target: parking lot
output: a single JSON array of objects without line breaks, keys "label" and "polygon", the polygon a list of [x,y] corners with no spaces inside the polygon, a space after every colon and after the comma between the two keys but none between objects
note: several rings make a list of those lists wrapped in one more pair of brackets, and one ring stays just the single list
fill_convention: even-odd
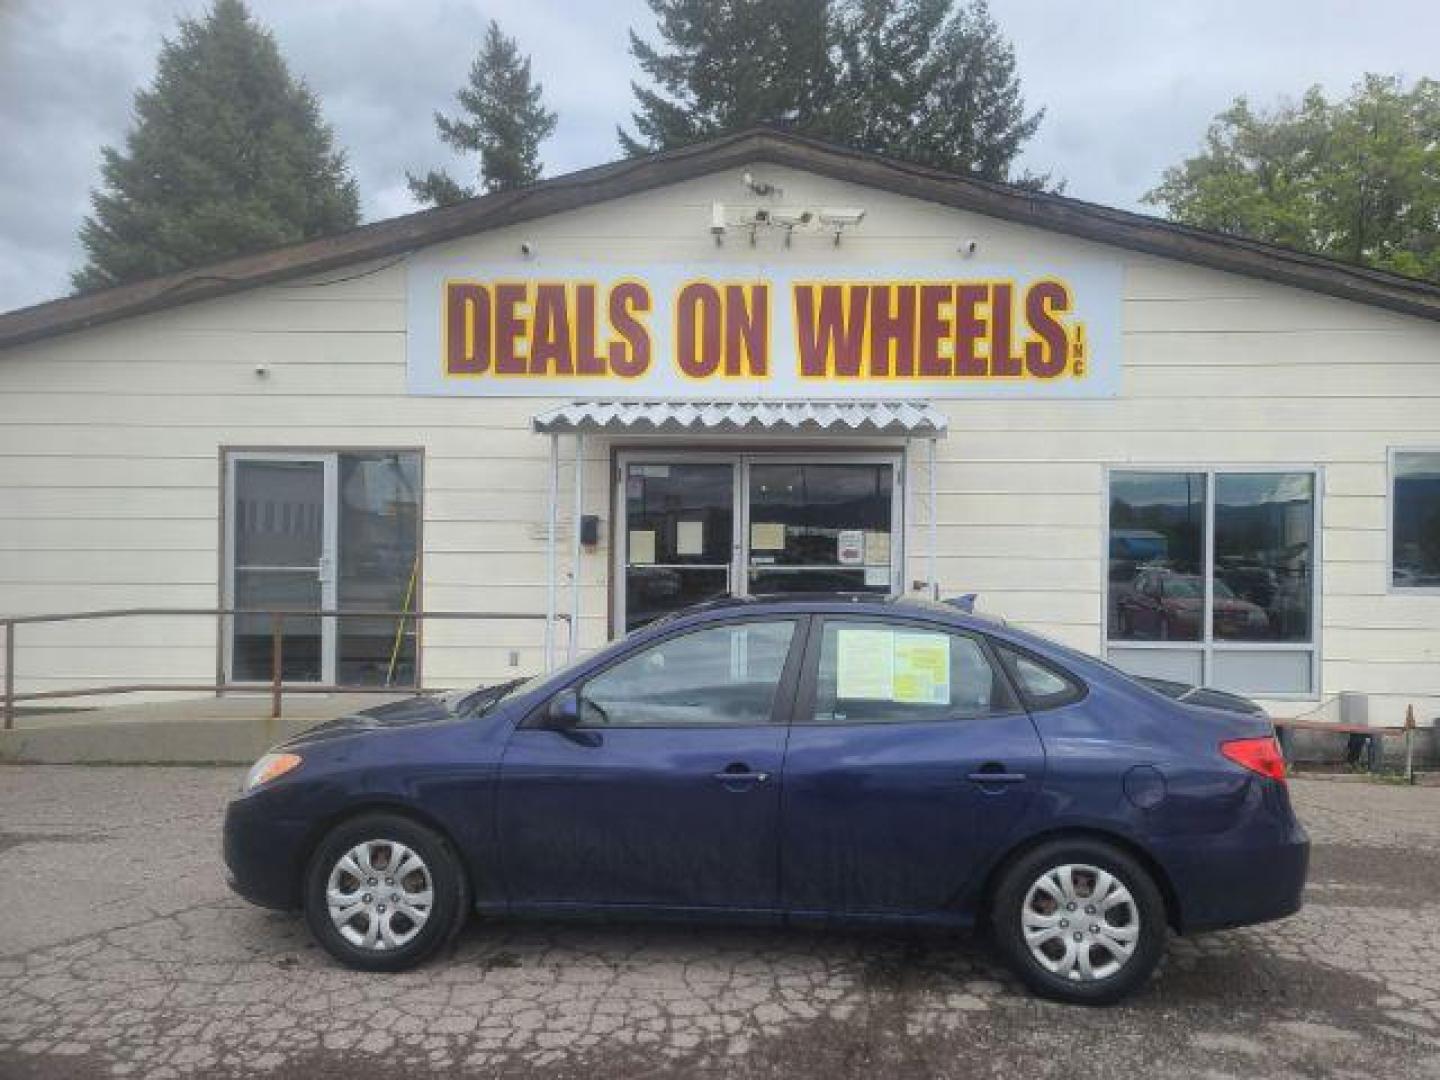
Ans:
[{"label": "parking lot", "polygon": [[1172,942],[1169,959],[1151,988],[1122,1008],[1083,1010],[1042,1003],[1023,994],[979,941],[955,937],[686,927],[474,924],[443,959],[404,976],[366,976],[337,969],[311,945],[298,918],[253,909],[227,893],[218,856],[219,814],[239,778],[234,769],[8,766],[0,772],[0,1076],[41,1078],[239,1076],[325,1078],[365,1074],[590,1077],[1100,1076],[1434,1077],[1440,1069],[1440,789],[1318,781],[1294,782],[1296,804],[1315,841],[1311,888],[1303,914],[1280,924]]}]

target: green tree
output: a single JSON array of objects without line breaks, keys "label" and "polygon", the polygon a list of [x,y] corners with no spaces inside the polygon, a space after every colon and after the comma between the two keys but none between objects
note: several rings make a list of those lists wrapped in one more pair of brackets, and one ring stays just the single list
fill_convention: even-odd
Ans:
[{"label": "green tree", "polygon": [[[1041,123],[1043,112],[1026,113],[1012,48],[990,16],[985,0],[956,5],[955,0],[736,0],[720,5],[707,0],[647,0],[657,19],[660,46],[651,45],[631,31],[631,51],[654,86],[634,86],[638,107],[633,116],[635,132],[619,131],[622,146],[631,155],[680,146],[759,123],[780,123],[792,129],[867,150],[995,180],[1011,179],[1011,165]],[[1024,174],[1020,181],[1038,187],[1048,179]]]},{"label": "green tree", "polygon": [[637,135],[619,130],[620,145],[631,155],[687,145],[758,123],[783,122],[805,131],[824,126],[835,85],[834,32],[830,0],[734,0],[724,4],[706,0],[646,0],[656,17],[663,48],[654,47],[630,30],[630,51],[656,88],[631,83],[640,108],[632,115]]},{"label": "green tree", "polygon": [[1440,83],[1425,78],[1408,87],[1399,78],[1368,74],[1343,101],[1330,102],[1318,87],[1311,88],[1298,103],[1287,103],[1269,112],[1257,112],[1241,97],[1211,124],[1201,153],[1166,171],[1160,184],[1143,198],[1176,220],[1195,226],[1266,241],[1364,265],[1440,280]]},{"label": "green tree", "polygon": [[[481,49],[471,67],[468,83],[455,95],[463,111],[459,117],[448,118],[436,111],[434,119],[442,141],[459,151],[478,153],[479,184],[488,192],[508,190],[534,183],[542,173],[538,147],[553,133],[558,117],[543,105],[543,86],[532,79],[530,58],[521,54],[515,40],[505,35],[494,20],[490,20]],[[454,180],[442,170],[431,170],[423,177],[407,174],[409,188],[417,200],[434,205],[448,205],[474,196],[476,191]]]},{"label": "green tree", "polygon": [[122,149],[103,148],[102,189],[92,192],[93,213],[81,225],[80,238],[89,260],[71,279],[78,291],[116,285],[350,228],[359,222],[357,187],[309,88],[291,75],[271,34],[252,20],[242,0],[217,0],[203,19],[181,18],[177,40],[163,42],[153,86],[135,93],[135,120]]}]

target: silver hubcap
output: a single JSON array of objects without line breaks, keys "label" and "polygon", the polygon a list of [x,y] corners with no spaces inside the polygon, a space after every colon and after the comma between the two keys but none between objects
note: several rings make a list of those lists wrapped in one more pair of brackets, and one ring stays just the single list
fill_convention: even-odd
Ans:
[{"label": "silver hubcap", "polygon": [[427,866],[417,853],[397,841],[379,839],[361,842],[340,858],[331,870],[327,886],[327,904],[333,924],[345,939],[359,948],[381,951],[402,947],[414,938],[428,920],[433,904],[433,879]]},{"label": "silver hubcap", "polygon": [[1028,948],[1035,960],[1051,973],[1076,982],[1091,982],[1110,978],[1120,971],[1133,955],[1139,939],[1140,919],[1137,905],[1129,890],[1113,875],[1097,867],[1080,864],[1068,864],[1052,868],[1039,877],[1027,892],[1021,915],[1022,928]]}]

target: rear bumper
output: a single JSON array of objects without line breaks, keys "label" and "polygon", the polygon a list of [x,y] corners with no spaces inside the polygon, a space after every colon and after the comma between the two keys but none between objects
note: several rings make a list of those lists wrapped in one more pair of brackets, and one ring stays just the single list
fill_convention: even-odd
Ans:
[{"label": "rear bumper", "polygon": [[301,877],[308,830],[303,822],[286,820],[267,813],[262,799],[242,797],[231,802],[227,808],[223,831],[223,855],[228,871],[227,883],[232,890],[248,901],[262,907],[287,910],[300,908],[302,900]]},{"label": "rear bumper", "polygon": [[1174,888],[1179,909],[1179,931],[1187,934],[1268,922],[1294,914],[1301,908],[1309,864],[1310,840],[1305,830],[1289,812],[1287,801],[1283,817],[1263,824],[1253,820],[1245,827],[1217,836],[1198,838],[1181,846],[1169,846],[1164,862]]}]

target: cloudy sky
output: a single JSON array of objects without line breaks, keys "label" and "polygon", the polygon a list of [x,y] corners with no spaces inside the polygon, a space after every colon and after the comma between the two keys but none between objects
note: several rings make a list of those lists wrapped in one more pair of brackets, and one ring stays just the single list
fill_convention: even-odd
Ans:
[{"label": "cloudy sky", "polygon": [[[1027,99],[1048,113],[1023,163],[1066,178],[1069,195],[1132,209],[1165,168],[1196,148],[1209,119],[1240,93],[1267,104],[1317,83],[1340,94],[1367,71],[1439,77],[1440,4],[1426,0],[991,0],[993,14],[1014,43]],[[627,26],[648,34],[653,23],[643,0],[251,0],[252,11],[274,30],[290,66],[315,88],[359,179],[367,220],[412,210],[403,172],[450,161],[435,137],[430,113],[448,107],[466,74],[486,19],[493,17],[528,50],[561,123],[543,152],[548,173],[559,173],[617,158],[615,125],[628,120],[635,67],[627,51]],[[131,93],[152,78],[159,39],[172,32],[177,16],[203,14],[206,0],[0,0],[0,311],[61,295],[82,255],[74,236],[98,176],[99,148],[120,141],[129,122]]]}]

